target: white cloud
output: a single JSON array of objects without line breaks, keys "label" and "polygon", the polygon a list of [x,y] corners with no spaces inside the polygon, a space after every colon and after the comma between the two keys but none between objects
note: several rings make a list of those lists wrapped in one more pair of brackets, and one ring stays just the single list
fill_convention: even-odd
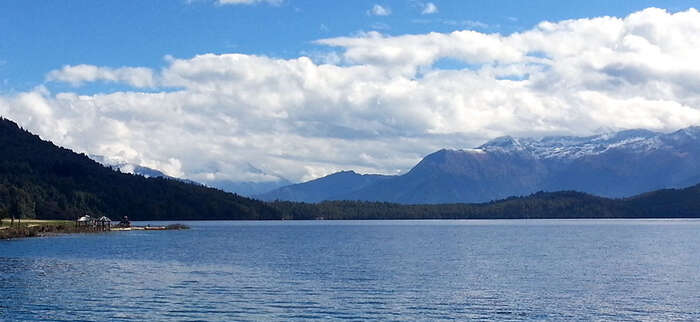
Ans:
[{"label": "white cloud", "polygon": [[440,58],[453,58],[472,63],[479,64],[499,62],[504,63],[515,63],[521,61],[526,53],[506,41],[504,37],[496,34],[486,34],[466,30],[464,31],[456,31],[449,34],[433,33],[422,35],[407,35],[392,37],[387,37],[375,32],[370,32],[357,37],[343,37],[318,40],[319,44],[344,48],[347,61],[356,64],[364,64],[384,67],[403,75],[409,76],[415,73],[418,67],[431,65]]},{"label": "white cloud", "polygon": [[378,4],[374,4],[372,8],[366,12],[368,15],[381,16],[387,16],[391,14],[391,12],[390,8],[382,6]]},{"label": "white cloud", "polygon": [[68,65],[59,70],[54,70],[48,73],[47,78],[48,81],[64,82],[77,86],[87,82],[103,81],[124,83],[134,87],[153,87],[155,83],[152,70],[147,68],[139,67],[124,67],[115,69],[82,64],[83,65],[70,66]]},{"label": "white cloud", "polygon": [[284,0],[217,0],[217,4],[222,5],[250,5],[260,3],[267,3],[271,5],[278,5],[282,4]]},{"label": "white cloud", "polygon": [[437,7],[434,3],[430,2],[429,2],[425,4],[424,4],[421,14],[425,15],[428,14],[434,14],[438,12],[438,8]]},{"label": "white cloud", "polygon": [[444,24],[455,27],[459,27],[476,28],[483,29],[491,27],[487,24],[479,21],[469,20],[455,20],[445,19],[440,21]]},{"label": "white cloud", "polygon": [[[644,128],[667,131],[700,123],[700,14],[694,9],[673,14],[659,9],[648,9],[623,18],[606,17],[542,23],[530,30],[508,36],[467,31],[389,37],[375,32],[317,41],[324,47],[317,62],[309,58],[282,59],[242,54],[206,54],[188,58],[166,58],[166,66],[160,71],[145,72],[141,69],[68,66],[48,74],[49,79],[77,84],[93,81],[117,81],[179,90],[148,93],[132,91],[92,95],[53,93],[42,87],[25,93],[0,96],[0,114],[54,142],[77,150],[164,170],[169,174],[200,180],[215,179],[268,180],[249,170],[248,163],[267,172],[280,174],[293,180],[304,180],[342,169],[387,173],[407,170],[425,154],[444,147],[469,148],[497,135],[517,135],[590,134],[601,128]],[[435,64],[446,58],[459,63],[455,69],[441,69]]]},{"label": "white cloud", "polygon": [[372,28],[374,30],[387,30],[391,29],[391,26],[385,23],[379,22],[375,23],[374,23],[369,27]]}]

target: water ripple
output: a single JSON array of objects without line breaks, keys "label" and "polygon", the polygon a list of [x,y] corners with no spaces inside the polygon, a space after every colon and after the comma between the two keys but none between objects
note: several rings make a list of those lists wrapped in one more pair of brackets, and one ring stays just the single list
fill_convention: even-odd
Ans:
[{"label": "water ripple", "polygon": [[464,320],[700,320],[700,238],[698,221],[622,221],[480,221],[248,223],[224,222],[193,223],[192,231],[132,234],[78,235],[0,242],[0,320],[74,321],[113,320],[242,320]]}]

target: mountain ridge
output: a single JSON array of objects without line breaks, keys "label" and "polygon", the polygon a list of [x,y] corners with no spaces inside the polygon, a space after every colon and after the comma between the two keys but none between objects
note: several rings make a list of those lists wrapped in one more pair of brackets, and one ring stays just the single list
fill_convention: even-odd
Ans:
[{"label": "mountain ridge", "polygon": [[[280,200],[304,202],[318,202],[323,200],[329,195],[343,195],[349,193],[380,181],[388,177],[384,175],[364,174],[359,174],[351,170],[346,171],[340,171],[332,174],[325,177],[303,183],[295,184],[273,190],[264,194],[253,196],[268,201],[276,200]],[[319,188],[323,193],[318,192]]]},{"label": "mountain ridge", "polygon": [[[350,200],[395,202],[405,204],[471,202],[487,202],[513,196],[523,196],[539,191],[551,191],[574,190],[605,197],[620,198],[659,189],[684,187],[700,182],[700,127],[694,126],[667,133],[659,133],[642,129],[628,130],[585,137],[561,136],[534,138],[498,137],[472,149],[442,149],[426,156],[405,174],[397,176],[389,176],[384,180],[364,186],[356,186],[344,194],[326,193],[327,188],[316,189],[314,199],[295,198],[294,201],[315,202],[323,200]],[[295,195],[298,184],[256,196],[264,200],[285,199],[283,194],[274,195],[281,189],[286,189],[286,195]],[[325,177],[304,183],[306,191],[314,191],[313,185],[328,181]]]}]

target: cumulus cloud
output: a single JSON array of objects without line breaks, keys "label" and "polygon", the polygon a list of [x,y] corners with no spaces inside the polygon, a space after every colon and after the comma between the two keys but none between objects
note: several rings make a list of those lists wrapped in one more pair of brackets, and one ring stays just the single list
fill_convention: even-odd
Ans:
[{"label": "cumulus cloud", "polygon": [[[319,40],[317,44],[333,51],[333,59],[315,61],[306,57],[283,59],[243,54],[205,54],[187,58],[167,58],[163,69],[145,74],[141,69],[69,66],[49,73],[49,79],[77,84],[94,81],[118,81],[172,89],[168,91],[131,91],[89,95],[74,93],[52,93],[42,86],[25,93],[0,96],[0,114],[54,142],[81,151],[163,170],[168,174],[203,181],[218,179],[266,181],[282,175],[293,180],[306,180],[346,168],[366,172],[393,173],[407,170],[424,155],[440,148],[470,148],[496,136],[586,135],[603,128],[639,128],[668,131],[700,123],[700,13],[695,10],[673,13],[651,8],[623,18],[605,17],[541,23],[530,30],[509,35],[491,34],[465,30],[446,33],[388,36],[376,32]],[[441,69],[437,63],[446,59],[459,63],[455,68]],[[273,176],[250,171],[249,163]]]},{"label": "cumulus cloud", "polygon": [[152,69],[140,67],[132,67],[112,68],[81,64],[73,66],[68,65],[58,70],[54,70],[48,73],[47,78],[48,81],[63,82],[69,83],[75,86],[81,85],[87,82],[103,81],[124,83],[134,87],[153,87],[155,83]]},{"label": "cumulus cloud", "polygon": [[439,59],[444,58],[452,58],[473,64],[493,63],[498,62],[503,64],[521,62],[525,53],[519,48],[507,42],[504,37],[496,34],[485,34],[474,31],[467,30],[463,31],[456,31],[449,34],[434,33],[419,35],[407,35],[391,37],[384,36],[376,31],[363,34],[359,37],[342,37],[318,40],[317,43],[330,46],[341,47],[345,50],[344,56],[348,62],[355,64],[363,64],[375,66],[381,66],[389,70],[405,76],[410,76],[415,73],[417,68],[429,66]]},{"label": "cumulus cloud", "polygon": [[372,8],[366,12],[368,15],[379,16],[387,16],[391,14],[391,10],[387,7],[382,6],[378,4],[374,4]]},{"label": "cumulus cloud", "polygon": [[425,15],[428,14],[434,14],[438,12],[438,8],[437,7],[434,3],[430,2],[424,4],[422,9],[421,14]]}]

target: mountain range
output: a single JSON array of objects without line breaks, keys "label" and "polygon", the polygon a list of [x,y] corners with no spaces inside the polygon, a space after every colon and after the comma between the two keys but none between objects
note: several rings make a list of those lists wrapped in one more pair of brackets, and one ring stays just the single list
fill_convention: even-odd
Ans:
[{"label": "mountain range", "polygon": [[326,200],[352,200],[389,202],[405,204],[468,203],[492,201],[514,196],[524,196],[540,191],[553,191],[572,190],[605,197],[620,198],[660,189],[686,187],[700,182],[700,127],[690,127],[670,133],[660,133],[644,130],[630,130],[585,137],[563,136],[538,138],[499,137],[473,149],[452,150],[444,149],[427,156],[405,174],[395,176],[363,175],[350,171],[341,172],[304,183],[287,186],[255,196],[263,200],[284,200],[310,202]]},{"label": "mountain range", "polygon": [[[50,219],[74,219],[87,213],[98,216],[105,215],[114,219],[127,215],[133,220],[210,220],[214,219],[241,220],[318,219],[441,219],[560,218],[700,218],[700,184],[682,189],[663,189],[623,199],[611,199],[574,191],[539,192],[522,197],[512,197],[485,203],[459,203],[408,205],[384,202],[352,201],[325,201],[317,203],[307,203],[286,201],[262,202],[190,182],[158,176],[147,177],[123,172],[117,169],[103,166],[88,157],[45,141],[5,119],[0,118],[0,217],[16,217]],[[325,188],[348,191],[352,194],[397,178],[386,176],[362,175],[352,172],[344,172],[331,177],[338,182],[326,181]],[[441,150],[435,157],[424,160],[426,168],[444,166],[449,169],[460,161]],[[680,141],[685,141],[692,131],[675,133]],[[484,147],[477,153],[488,154],[488,147]],[[316,180],[313,185],[324,184],[324,180]],[[437,165],[429,163],[437,160]]]}]

